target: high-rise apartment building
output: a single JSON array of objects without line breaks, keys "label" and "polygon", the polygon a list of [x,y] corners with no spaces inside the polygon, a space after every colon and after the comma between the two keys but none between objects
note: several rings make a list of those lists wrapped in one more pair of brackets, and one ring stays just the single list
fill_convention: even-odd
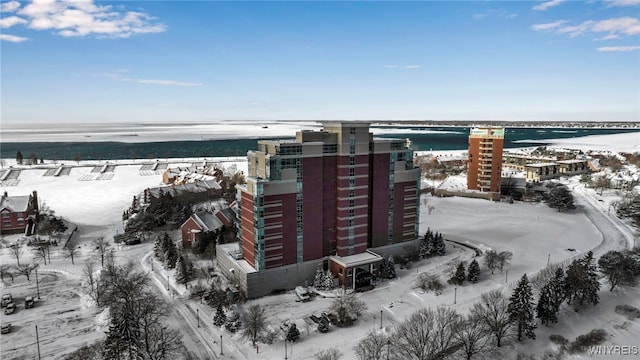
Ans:
[{"label": "high-rise apartment building", "polygon": [[504,140],[504,128],[481,127],[471,129],[469,138],[468,163],[467,188],[471,190],[478,190],[484,192],[489,192],[500,193],[501,177],[502,155]]},{"label": "high-rise apartment building", "polygon": [[239,187],[240,202],[242,258],[257,271],[310,261],[333,255],[341,257],[363,253],[368,249],[413,240],[418,237],[419,185],[421,171],[413,166],[413,152],[406,140],[392,139],[374,139],[367,122],[324,122],[322,131],[298,131],[295,140],[284,141],[266,140],[258,141],[258,150],[248,152],[248,175],[244,186]]}]

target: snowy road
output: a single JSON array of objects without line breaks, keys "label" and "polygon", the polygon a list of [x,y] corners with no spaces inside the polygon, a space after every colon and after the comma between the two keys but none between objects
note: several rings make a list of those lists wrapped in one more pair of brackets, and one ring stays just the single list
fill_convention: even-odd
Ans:
[{"label": "snowy road", "polygon": [[610,212],[608,208],[604,208],[595,200],[586,193],[585,188],[581,185],[575,185],[573,191],[576,205],[580,207],[589,219],[601,233],[603,237],[603,241],[593,249],[594,257],[598,257],[611,250],[620,250],[634,247],[635,238],[632,229],[621,221],[613,212]]},{"label": "snowy road", "polygon": [[[212,317],[209,308],[195,301],[179,295],[174,286],[179,286],[174,282],[170,282],[165,275],[151,269],[151,262],[154,261],[153,269],[161,269],[161,265],[153,259],[153,252],[148,252],[141,260],[141,265],[151,276],[153,283],[174,309],[167,320],[176,329],[180,331],[184,345],[193,357],[200,359],[243,359],[247,358],[235,347],[232,341],[224,342],[224,338],[228,335],[219,328],[212,325],[211,321]],[[220,342],[221,338],[223,343],[221,349]],[[224,355],[220,355],[222,350]]]}]

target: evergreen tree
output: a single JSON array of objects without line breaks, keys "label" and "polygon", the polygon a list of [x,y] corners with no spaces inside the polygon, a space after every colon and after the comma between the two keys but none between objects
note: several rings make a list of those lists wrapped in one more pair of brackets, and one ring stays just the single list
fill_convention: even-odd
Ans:
[{"label": "evergreen tree", "polygon": [[518,341],[521,341],[523,335],[535,340],[535,335],[534,331],[536,327],[534,315],[534,310],[532,290],[526,275],[524,274],[511,296],[507,311],[511,320],[517,325],[517,335]]},{"label": "evergreen tree", "polygon": [[187,257],[183,255],[179,255],[175,265],[176,269],[176,273],[175,275],[177,283],[186,284],[192,280],[193,280],[193,265],[191,261]]},{"label": "evergreen tree", "polygon": [[575,208],[573,196],[570,190],[566,186],[562,185],[557,185],[550,190],[547,196],[547,202],[548,206],[556,209],[561,212],[567,211]]},{"label": "evergreen tree", "polygon": [[585,302],[597,305],[599,301],[599,297],[598,293],[600,285],[593,257],[593,253],[590,250],[584,257],[573,261],[569,266],[566,273],[565,282],[565,294],[567,299],[567,303],[574,303],[575,306],[582,306]]},{"label": "evergreen tree", "polygon": [[165,262],[165,266],[169,269],[175,268],[179,253],[177,247],[171,238],[167,234],[163,241],[163,245]]},{"label": "evergreen tree", "polygon": [[154,254],[156,258],[157,259],[162,262],[165,262],[163,246],[163,241],[162,239],[159,235],[156,239],[154,243]]},{"label": "evergreen tree", "polygon": [[23,163],[23,155],[19,150],[16,155],[16,160],[17,164],[22,165]]},{"label": "evergreen tree", "polygon": [[472,283],[477,283],[479,279],[480,272],[480,268],[478,262],[474,259],[473,259],[468,268],[467,280]]},{"label": "evergreen tree", "polygon": [[438,233],[437,232],[435,236],[434,234],[433,247],[433,253],[438,256],[444,256],[446,251],[445,246],[444,239],[442,234]]},{"label": "evergreen tree", "polygon": [[558,319],[559,309],[565,297],[564,294],[565,289],[564,282],[564,271],[560,266],[556,271],[553,277],[545,284],[541,290],[536,310],[537,310],[537,316],[547,327],[551,321],[551,323],[557,323]]},{"label": "evergreen tree", "polygon": [[553,303],[553,307],[557,314],[561,305],[564,301],[566,297],[565,290],[565,274],[563,268],[559,267],[556,271],[554,277],[549,281],[550,289],[550,295],[552,299]]},{"label": "evergreen tree", "polygon": [[119,359],[136,360],[142,357],[139,350],[141,342],[141,335],[140,324],[136,321],[131,313],[127,311],[121,313],[117,312],[112,315],[111,322],[105,343],[105,353],[118,356],[107,356],[108,359]]},{"label": "evergreen tree", "polygon": [[213,324],[216,326],[221,326],[225,324],[227,319],[226,315],[223,310],[222,305],[218,305],[216,312],[213,319]]},{"label": "evergreen tree", "polygon": [[387,258],[383,257],[380,267],[380,273],[381,277],[389,279],[394,278],[395,278],[395,266],[393,260],[394,259],[390,256]]},{"label": "evergreen tree", "polygon": [[552,291],[550,283],[547,283],[541,290],[536,310],[537,310],[537,318],[541,320],[541,322],[547,326],[549,325],[549,322],[556,323],[558,320],[557,311],[553,298]]},{"label": "evergreen tree", "polygon": [[288,332],[287,333],[286,340],[290,342],[294,342],[298,340],[300,337],[300,332],[297,328],[296,324],[294,322],[289,328]]},{"label": "evergreen tree", "polygon": [[322,264],[318,264],[313,284],[314,288],[319,289],[323,289],[324,272],[322,266]]},{"label": "evergreen tree", "polygon": [[334,278],[332,273],[328,270],[327,270],[324,275],[321,289],[325,290],[329,290],[333,289],[334,285]]},{"label": "evergreen tree", "polygon": [[453,277],[452,276],[451,283],[452,283],[456,285],[461,285],[463,284],[465,279],[466,279],[466,274],[464,262],[460,262]]},{"label": "evergreen tree", "polygon": [[419,251],[419,256],[422,258],[427,258],[434,255],[434,239],[433,232],[428,227],[427,231],[424,236]]},{"label": "evergreen tree", "polygon": [[235,333],[240,329],[242,324],[239,316],[236,312],[232,312],[227,316],[227,320],[224,325],[225,329],[231,332],[231,333]]}]

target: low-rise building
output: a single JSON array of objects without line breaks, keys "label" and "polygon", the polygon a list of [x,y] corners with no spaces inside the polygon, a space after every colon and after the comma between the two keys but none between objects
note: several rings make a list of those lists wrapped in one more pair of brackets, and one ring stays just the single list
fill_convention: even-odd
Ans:
[{"label": "low-rise building", "polygon": [[1,218],[0,227],[0,233],[15,233],[24,232],[27,236],[32,235],[35,231],[36,222],[38,211],[38,201],[36,190],[31,195],[19,196],[10,196],[5,190],[0,201],[0,214]]}]

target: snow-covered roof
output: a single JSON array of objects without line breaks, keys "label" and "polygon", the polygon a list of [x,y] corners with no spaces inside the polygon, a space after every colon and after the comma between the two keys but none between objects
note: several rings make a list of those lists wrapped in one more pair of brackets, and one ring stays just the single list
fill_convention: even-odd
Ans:
[{"label": "snow-covered roof", "polygon": [[572,159],[570,160],[561,160],[556,162],[559,164],[572,164],[581,163],[585,163],[588,161],[586,160]]},{"label": "snow-covered roof", "polygon": [[31,196],[3,196],[0,205],[0,210],[8,209],[13,212],[24,212],[28,210],[29,201]]},{"label": "snow-covered roof", "polygon": [[164,193],[169,193],[175,195],[185,192],[190,192],[194,193],[203,192],[209,190],[218,190],[222,187],[214,180],[204,180],[191,183],[187,183],[179,185],[171,186],[165,186],[153,188],[149,190],[150,194],[155,197],[159,197],[161,191]]},{"label": "snow-covered roof", "polygon": [[222,228],[223,224],[214,214],[208,211],[202,211],[194,214],[191,217],[200,227],[204,231],[212,231]]},{"label": "snow-covered roof", "polygon": [[536,163],[532,164],[528,164],[524,166],[529,167],[535,167],[539,168],[542,167],[557,166],[557,164],[555,163]]},{"label": "snow-covered roof", "polygon": [[337,256],[330,256],[330,260],[346,268],[349,267],[354,267],[368,264],[379,261],[382,261],[382,257],[374,252],[368,250],[362,253],[343,257]]}]

